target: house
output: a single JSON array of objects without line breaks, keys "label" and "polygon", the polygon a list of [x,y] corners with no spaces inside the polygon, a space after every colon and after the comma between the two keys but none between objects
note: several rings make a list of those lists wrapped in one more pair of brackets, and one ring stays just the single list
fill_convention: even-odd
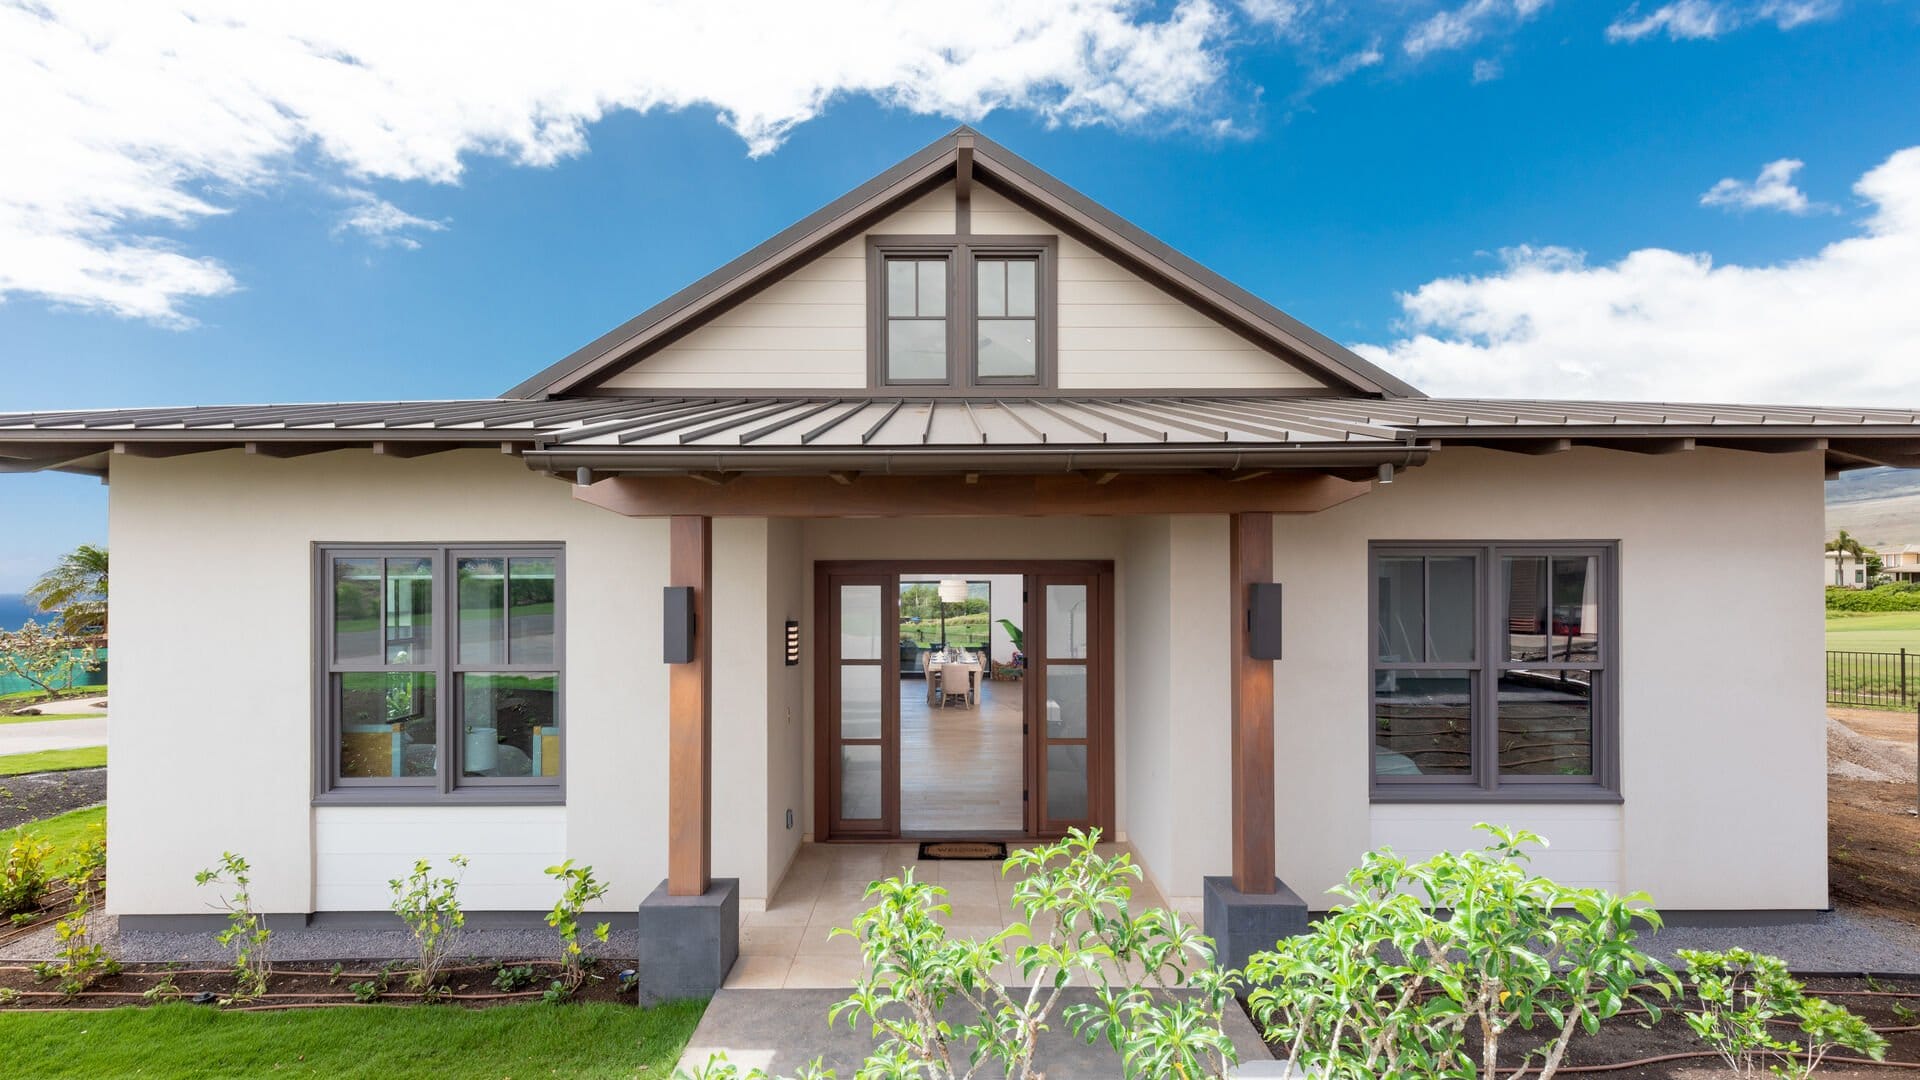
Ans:
[{"label": "house", "polygon": [[[109,483],[116,581],[110,908],[129,932],[197,925],[209,916],[192,874],[230,849],[253,860],[256,907],[323,926],[387,907],[386,882],[416,858],[468,854],[467,908],[529,919],[556,895],[541,869],[570,856],[613,883],[609,905],[638,914],[648,993],[712,990],[732,964],[740,920],[773,897],[803,847],[922,837],[1031,837],[1089,825],[1125,840],[1161,895],[1203,916],[1233,958],[1297,925],[1366,849],[1387,844],[1413,857],[1475,842],[1476,821],[1525,825],[1552,839],[1537,868],[1570,883],[1647,892],[1674,914],[1763,921],[1827,908],[1821,604],[1798,570],[1823,536],[1823,478],[1865,464],[1920,465],[1920,416],[1909,410],[1432,398],[1160,242],[998,144],[963,127],[504,393],[477,400],[158,408],[0,416],[6,468],[94,473]],[[938,657],[900,618],[903,588],[967,595],[982,581],[1022,636],[1020,679],[997,678],[952,629]]]},{"label": "house", "polygon": [[1881,576],[1893,582],[1920,583],[1920,545],[1909,544],[1896,547],[1886,547],[1878,549],[1882,564]]},{"label": "house", "polygon": [[1824,554],[1824,585],[1831,587],[1865,589],[1870,586],[1865,560],[1855,553],[1828,550]]}]

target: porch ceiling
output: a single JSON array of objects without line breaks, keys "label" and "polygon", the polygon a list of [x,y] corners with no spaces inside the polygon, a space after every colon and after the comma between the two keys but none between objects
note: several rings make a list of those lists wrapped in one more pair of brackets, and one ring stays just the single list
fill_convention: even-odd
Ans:
[{"label": "porch ceiling", "polygon": [[666,396],[266,405],[0,414],[0,471],[103,471],[109,455],[166,456],[242,446],[264,456],[288,456],[356,446],[399,457],[486,445],[525,456],[532,467],[572,476],[581,467],[607,472],[911,472],[1182,471],[1200,469],[1361,470],[1382,462],[1413,466],[1440,445],[1475,445],[1538,455],[1584,444],[1645,453],[1670,453],[1708,446],[1767,452],[1822,450],[1830,470],[1880,465],[1920,467],[1920,413],[1911,410],[1646,403],[1229,395],[1018,393],[934,397],[820,391],[773,396],[690,392]]}]

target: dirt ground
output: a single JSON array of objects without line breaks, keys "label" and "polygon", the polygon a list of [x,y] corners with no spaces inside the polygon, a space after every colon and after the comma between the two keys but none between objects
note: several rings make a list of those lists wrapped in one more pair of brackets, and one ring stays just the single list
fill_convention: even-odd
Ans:
[{"label": "dirt ground", "polygon": [[0,829],[8,828],[101,803],[106,799],[107,777],[106,767],[0,777]]},{"label": "dirt ground", "polygon": [[1916,782],[1915,716],[1911,713],[1875,710],[1832,709],[1828,715],[1830,891],[1836,903],[1920,925],[1920,815],[1916,815]]}]

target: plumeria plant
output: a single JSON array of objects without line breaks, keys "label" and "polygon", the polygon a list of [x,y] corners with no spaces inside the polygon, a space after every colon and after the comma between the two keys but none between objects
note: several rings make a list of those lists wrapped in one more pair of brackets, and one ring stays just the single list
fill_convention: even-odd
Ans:
[{"label": "plumeria plant", "polygon": [[[1546,843],[1533,833],[1480,825],[1492,842],[1482,849],[1410,862],[1387,850],[1369,853],[1336,892],[1346,898],[1310,930],[1250,959],[1246,973],[1251,1011],[1293,1062],[1331,1080],[1398,1076],[1551,1078],[1561,1068],[1571,1039],[1629,1008],[1643,1009],[1654,1022],[1676,985],[1672,973],[1635,947],[1643,926],[1657,929],[1661,921],[1640,893],[1620,898],[1600,890],[1565,887],[1528,871],[1529,849]],[[1544,1040],[1507,1068],[1498,1065],[1503,1037],[1517,1030],[1542,1033]]]},{"label": "plumeria plant", "polygon": [[[586,906],[604,898],[610,886],[596,880],[591,866],[575,867],[571,859],[549,868],[544,872],[564,884],[562,895],[546,919],[548,925],[557,931],[561,944],[561,977],[548,989],[548,1000],[558,1000],[571,996],[587,978],[589,965],[579,938],[581,912]],[[604,944],[608,939],[610,924],[602,920],[590,931],[594,940]]]}]

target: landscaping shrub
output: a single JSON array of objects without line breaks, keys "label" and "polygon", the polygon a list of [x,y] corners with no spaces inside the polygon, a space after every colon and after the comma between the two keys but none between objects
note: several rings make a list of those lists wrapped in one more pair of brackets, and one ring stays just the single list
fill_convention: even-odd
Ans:
[{"label": "landscaping shrub", "polygon": [[9,845],[4,864],[0,869],[0,915],[10,916],[33,912],[38,909],[48,884],[47,861],[54,851],[54,844],[40,840],[32,834],[22,834]]},{"label": "landscaping shrub", "polygon": [[224,852],[218,866],[196,873],[196,885],[224,885],[232,890],[220,899],[227,913],[228,925],[216,938],[217,943],[234,951],[233,971],[237,987],[232,1000],[244,1001],[259,997],[266,992],[270,975],[270,941],[272,934],[261,915],[253,910],[250,895],[250,868],[248,862],[237,854]]},{"label": "landscaping shrub", "polygon": [[1864,613],[1910,611],[1920,611],[1920,584],[1908,583],[1889,583],[1862,590],[1830,586],[1826,587],[1826,607],[1828,611]]},{"label": "landscaping shrub", "polygon": [[[1446,853],[1412,864],[1386,849],[1368,853],[1337,892],[1346,898],[1308,931],[1250,959],[1246,974],[1251,1012],[1294,1063],[1334,1080],[1395,1076],[1493,1077],[1503,1035],[1545,1025],[1546,1043],[1524,1056],[1522,1074],[1546,1080],[1557,1072],[1576,1031],[1597,1032],[1601,1021],[1637,1005],[1658,1019],[1658,1001],[1672,993],[1673,975],[1634,947],[1640,921],[1657,928],[1661,922],[1640,894],[1617,898],[1600,890],[1567,888],[1525,870],[1528,847],[1545,845],[1535,834],[1480,825],[1493,841],[1481,851]],[[1470,1045],[1470,1029],[1479,1036],[1478,1055]]]},{"label": "landscaping shrub", "polygon": [[[546,918],[547,924],[558,932],[561,943],[561,978],[554,981],[547,993],[548,1001],[558,1001],[572,995],[587,977],[589,966],[579,939],[579,919],[585,905],[602,899],[608,890],[607,884],[596,881],[591,867],[574,867],[572,859],[548,868],[544,872],[564,883],[562,895]],[[597,924],[592,931],[593,938],[600,943],[607,942],[610,925],[604,921]]]},{"label": "landscaping shrub", "polygon": [[[1805,994],[1803,985],[1789,976],[1784,962],[1774,957],[1737,949],[1720,952],[1679,950],[1678,955],[1687,965],[1687,976],[1700,1002],[1700,1010],[1683,1014],[1688,1025],[1720,1055],[1735,1074],[1744,1077],[1771,1075],[1790,1078],[1807,1078],[1835,1048],[1845,1047],[1882,1061],[1889,1043],[1863,1019],[1838,1005]],[[1777,1039],[1769,1025],[1780,1019],[1792,1023],[1806,1041]]]},{"label": "landscaping shrub", "polygon": [[429,860],[417,860],[410,876],[405,879],[392,879],[389,883],[393,896],[392,909],[403,921],[412,935],[419,958],[417,968],[408,975],[407,984],[427,998],[440,994],[443,971],[460,937],[465,916],[458,898],[459,876],[469,863],[464,856],[455,854],[447,860],[456,870],[456,876],[434,878]]},{"label": "landscaping shrub", "polygon": [[58,979],[59,991],[69,997],[79,994],[101,978],[119,972],[119,966],[103,945],[95,940],[92,934],[91,914],[98,895],[98,889],[90,869],[82,868],[66,879],[73,890],[70,912],[55,924],[58,962],[44,962],[33,966],[36,977],[43,980]]}]

